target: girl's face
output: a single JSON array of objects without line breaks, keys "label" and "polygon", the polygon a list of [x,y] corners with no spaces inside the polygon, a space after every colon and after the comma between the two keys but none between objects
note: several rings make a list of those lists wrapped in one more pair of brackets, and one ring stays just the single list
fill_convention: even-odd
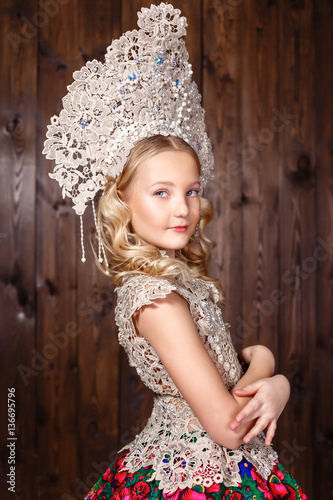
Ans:
[{"label": "girl's face", "polygon": [[200,218],[199,179],[199,173],[197,164],[192,156],[188,152],[171,150],[159,153],[139,166],[128,191],[123,198],[131,210],[131,223],[134,232],[144,240],[160,249],[165,250],[170,257],[174,257],[175,251],[186,246],[192,235]]}]

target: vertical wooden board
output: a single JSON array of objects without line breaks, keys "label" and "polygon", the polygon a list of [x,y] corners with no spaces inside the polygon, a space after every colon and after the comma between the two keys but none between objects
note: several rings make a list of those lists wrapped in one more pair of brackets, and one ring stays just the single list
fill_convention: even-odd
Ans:
[{"label": "vertical wooden board", "polygon": [[79,329],[75,315],[77,299],[77,263],[79,254],[77,246],[76,217],[68,199],[62,200],[60,186],[48,177],[54,165],[41,154],[47,126],[52,115],[58,114],[61,108],[61,100],[71,79],[72,70],[77,68],[78,54],[77,44],[79,3],[74,0],[54,4],[54,10],[50,10],[50,3],[40,2],[39,13],[45,12],[44,23],[40,26],[39,35],[38,120],[38,149],[39,153],[38,172],[37,211],[37,275],[38,303],[37,344],[36,349],[41,357],[43,365],[37,379],[38,421],[38,431],[37,438],[39,473],[35,481],[39,498],[57,499],[69,493],[70,484],[74,493],[74,482],[78,474],[78,439],[77,416],[78,380],[78,361],[77,356]]},{"label": "vertical wooden board", "polygon": [[119,419],[119,372],[120,368],[119,357],[119,349],[116,326],[114,322],[114,309],[116,301],[113,287],[109,280],[96,276],[96,269],[91,269],[94,264],[93,257],[89,252],[86,262],[81,270],[78,278],[80,285],[80,299],[77,306],[78,323],[80,327],[79,346],[79,372],[80,382],[78,412],[78,424],[80,439],[78,449],[80,460],[80,473],[77,479],[78,487],[76,494],[82,497],[105,471],[109,464],[115,456],[118,448]]},{"label": "vertical wooden board", "polygon": [[[256,17],[256,23],[250,26],[255,42],[256,61],[254,67],[250,68],[248,77],[256,82],[252,94],[249,81],[245,87],[253,98],[258,120],[257,126],[245,140],[250,162],[258,168],[259,177],[258,216],[258,228],[257,267],[253,275],[255,286],[255,295],[251,297],[250,306],[251,311],[247,323],[246,338],[258,326],[258,341],[271,349],[278,358],[279,312],[279,244],[278,240],[279,232],[278,207],[279,189],[279,155],[278,144],[285,127],[278,118],[279,112],[277,98],[278,72],[277,64],[278,42],[277,3],[270,3],[257,8]],[[245,343],[252,343],[251,336]],[[246,227],[246,232],[252,229]],[[244,239],[244,249],[246,244]]]},{"label": "vertical wooden board", "polygon": [[241,80],[242,106],[241,117],[242,129],[241,142],[238,147],[238,151],[241,155],[241,160],[243,175],[242,197],[243,209],[243,302],[242,307],[243,333],[246,345],[257,344],[259,339],[258,324],[259,311],[254,307],[262,281],[262,274],[259,270],[263,260],[259,256],[259,248],[262,243],[259,232],[260,228],[261,208],[262,203],[260,161],[258,153],[249,143],[252,137],[257,137],[260,129],[260,118],[258,104],[260,97],[259,92],[258,63],[258,46],[257,42],[258,32],[256,28],[260,21],[260,6],[251,2],[244,3],[241,30],[243,32],[241,52],[241,59],[242,75]]},{"label": "vertical wooden board", "polygon": [[316,276],[309,266],[309,261],[313,256],[315,245],[315,217],[316,209],[315,186],[315,132],[313,126],[315,117],[313,106],[314,43],[312,3],[308,1],[301,4],[279,3],[279,72],[281,76],[279,84],[279,108],[285,116],[284,120],[289,122],[281,139],[280,193],[279,215],[280,219],[281,290],[286,299],[281,308],[281,321],[280,368],[289,378],[292,388],[291,400],[280,421],[280,432],[283,437],[282,446],[279,450],[281,460],[296,477],[310,497],[313,480],[313,415],[312,408],[315,392],[314,382],[315,372],[315,361],[314,357],[316,329],[315,319],[316,311]]},{"label": "vertical wooden board", "polygon": [[[128,362],[123,352],[121,350],[120,401],[119,426],[119,444],[122,446],[134,438],[136,433],[143,428],[151,410],[153,395],[142,383],[134,370],[128,366]],[[196,0],[191,2],[184,0],[172,1],[173,6],[181,10],[182,14],[187,17],[188,23],[187,34],[185,38],[185,42],[189,53],[189,59],[193,66],[194,77],[201,74],[200,56],[201,52],[201,39],[199,35],[201,22],[200,15],[200,0]],[[127,0],[122,0],[122,32],[131,31],[137,28],[137,13],[143,7],[149,8],[153,2],[146,0],[141,0],[134,3]]]},{"label": "vertical wooden board", "polygon": [[[37,2],[33,0],[26,2],[23,8],[21,2],[4,0],[1,5],[0,16],[1,82],[0,105],[0,192],[0,298],[1,304],[0,313],[1,331],[0,336],[1,368],[2,374],[0,379],[2,432],[0,441],[1,451],[1,498],[34,498],[34,482],[27,482],[27,478],[36,477],[35,432],[35,394],[36,380],[35,373],[28,372],[31,368],[32,350],[35,344],[34,328],[35,324],[35,295],[34,283],[35,261],[35,213],[36,143],[35,111],[36,103],[36,70],[37,40],[33,26],[29,26],[28,21],[37,9]],[[14,414],[9,412],[9,402],[7,398],[11,387],[14,391]],[[9,419],[14,415],[15,428],[8,427]],[[9,476],[10,467],[14,467],[12,477]],[[8,482],[13,478],[13,483]]]},{"label": "vertical wooden board", "polygon": [[145,386],[137,374],[135,369],[129,366],[128,359],[123,349],[121,349],[120,356],[120,379],[119,424],[119,428],[118,445],[119,449],[130,443],[140,431],[144,428],[151,413],[154,393]]},{"label": "vertical wooden board", "polygon": [[[86,260],[84,264],[79,261],[78,272],[78,300],[76,312],[80,329],[78,361],[80,386],[79,391],[78,421],[80,440],[79,446],[80,454],[80,480],[79,495],[85,493],[104,472],[117,451],[118,438],[119,398],[119,349],[116,326],[114,322],[114,310],[116,299],[113,286],[108,278],[104,277],[97,269],[88,240],[89,229],[93,224],[92,210],[90,205],[84,218]],[[80,7],[77,40],[77,46],[80,59],[76,69],[80,69],[86,62],[95,58],[104,63],[106,50],[112,41],[120,36],[120,0],[115,0],[107,3],[101,0],[94,3],[93,12],[89,1],[81,2]]]},{"label": "vertical wooden board", "polygon": [[278,138],[276,130],[274,109],[277,105],[277,68],[275,63],[277,52],[277,11],[275,3],[269,6],[252,2],[244,3],[241,28],[243,44],[241,48],[242,66],[241,90],[242,94],[242,137],[238,147],[243,173],[243,189],[242,193],[243,211],[243,304],[242,311],[244,344],[249,345],[259,342],[271,348],[276,355],[277,353],[278,308],[271,298],[275,301],[274,290],[278,289],[278,214],[277,210],[278,196]]},{"label": "vertical wooden board", "polygon": [[218,278],[223,288],[225,299],[224,320],[231,322],[231,332],[235,346],[238,350],[242,344],[241,324],[242,272],[241,252],[242,246],[242,220],[241,203],[242,173],[238,152],[240,137],[239,115],[240,111],[240,100],[241,62],[239,57],[240,49],[240,21],[244,6],[227,6],[222,2],[205,1],[203,13],[204,49],[203,98],[208,134],[212,142],[215,161],[215,178],[205,189],[205,196],[213,202],[215,218],[206,230],[210,237],[217,244],[213,251],[210,269],[211,275]]},{"label": "vertical wooden board", "polygon": [[323,498],[333,498],[333,456],[331,443],[333,431],[333,393],[332,389],[333,371],[332,359],[333,353],[333,338],[332,334],[333,320],[332,310],[333,292],[333,180],[332,157],[333,134],[332,130],[333,116],[333,92],[332,83],[333,67],[332,63],[333,48],[332,31],[333,11],[331,2],[327,1],[314,6],[315,53],[314,92],[316,107],[316,113],[314,125],[316,133],[316,149],[315,153],[317,186],[317,201],[316,219],[317,237],[314,258],[314,266],[318,268],[317,276],[316,343],[316,361],[316,375],[314,382],[317,389],[315,399],[312,403],[315,409],[314,432],[315,443],[314,452],[314,497]]}]

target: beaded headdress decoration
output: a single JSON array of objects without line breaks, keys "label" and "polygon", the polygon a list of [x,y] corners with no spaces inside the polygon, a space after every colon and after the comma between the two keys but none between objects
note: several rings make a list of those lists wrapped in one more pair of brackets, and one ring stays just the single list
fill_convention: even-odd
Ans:
[{"label": "beaded headdress decoration", "polygon": [[95,214],[93,199],[97,192],[104,189],[109,177],[117,178],[125,166],[128,154],[139,140],[159,134],[178,136],[185,140],[197,153],[201,166],[201,189],[211,180],[214,164],[211,143],[205,131],[204,112],[196,83],[192,81],[192,67],[188,60],[188,53],[181,37],[186,34],[187,20],[170,4],[162,3],[157,6],[153,5],[138,12],[138,25],[140,29],[127,32],[108,47],[104,63],[94,60],[87,62],[83,68],[73,73],[74,81],[68,88],[68,93],[63,99],[63,108],[58,116],[53,116],[47,131],[43,152],[48,159],[55,160],[54,172],[48,175],[59,182],[63,195],[72,198],[74,211],[81,216],[81,242],[82,238],[82,216],[90,200]]}]

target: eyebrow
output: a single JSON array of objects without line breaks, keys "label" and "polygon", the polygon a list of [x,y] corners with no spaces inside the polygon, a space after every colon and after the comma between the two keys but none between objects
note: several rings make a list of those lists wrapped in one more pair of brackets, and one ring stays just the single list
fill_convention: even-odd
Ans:
[{"label": "eyebrow", "polygon": [[[158,181],[150,185],[150,187],[153,187],[157,185],[167,185],[172,186],[176,185],[172,182],[168,181]],[[200,182],[196,180],[192,183],[189,183],[189,185],[200,185]]]},{"label": "eyebrow", "polygon": [[153,187],[160,184],[173,186],[174,184],[174,183],[167,181],[158,181],[156,182],[152,184],[151,183],[151,187]]}]

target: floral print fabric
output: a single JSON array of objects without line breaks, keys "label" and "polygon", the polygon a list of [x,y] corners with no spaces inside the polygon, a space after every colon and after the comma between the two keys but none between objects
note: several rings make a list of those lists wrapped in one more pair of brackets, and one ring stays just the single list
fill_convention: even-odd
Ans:
[{"label": "floral print fabric", "polygon": [[278,460],[267,480],[263,479],[254,466],[244,459],[239,463],[242,482],[236,487],[227,487],[222,484],[214,484],[208,488],[201,485],[195,485],[191,488],[178,489],[173,493],[165,493],[159,489],[159,481],[149,481],[154,471],[148,467],[143,467],[135,473],[129,473],[122,467],[126,453],[108,467],[104,474],[92,488],[84,500],[144,500],[148,499],[165,500],[203,500],[207,499],[218,500],[272,500],[276,499],[287,500],[308,500],[306,496],[296,481],[282,465]]}]

